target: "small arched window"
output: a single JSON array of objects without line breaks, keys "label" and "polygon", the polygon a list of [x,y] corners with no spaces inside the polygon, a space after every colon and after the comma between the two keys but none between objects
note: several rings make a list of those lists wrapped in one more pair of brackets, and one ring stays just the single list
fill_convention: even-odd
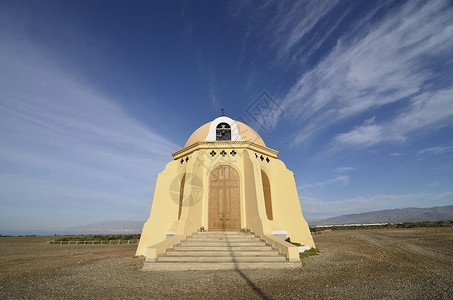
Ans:
[{"label": "small arched window", "polygon": [[216,128],[216,139],[217,141],[222,140],[231,140],[231,128],[229,124],[224,122],[223,123],[219,123]]}]

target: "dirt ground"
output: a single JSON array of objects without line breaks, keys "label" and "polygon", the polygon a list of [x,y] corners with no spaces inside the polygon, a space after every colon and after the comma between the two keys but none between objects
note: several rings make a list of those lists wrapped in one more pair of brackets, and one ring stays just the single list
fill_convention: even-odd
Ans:
[{"label": "dirt ground", "polygon": [[453,299],[453,228],[426,228],[422,229],[388,229],[335,231],[314,235],[315,244],[322,251],[319,255],[303,259],[301,269],[279,270],[152,272],[142,272],[143,258],[134,258],[136,245],[52,245],[44,243],[51,237],[0,237],[0,299],[127,299],[209,299],[213,298],[224,299],[242,298],[253,299],[300,299],[306,297],[318,299]]}]

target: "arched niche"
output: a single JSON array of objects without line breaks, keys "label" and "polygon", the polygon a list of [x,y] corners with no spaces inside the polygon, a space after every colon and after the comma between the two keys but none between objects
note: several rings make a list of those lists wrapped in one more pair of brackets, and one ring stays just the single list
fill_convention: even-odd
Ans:
[{"label": "arched niche", "polygon": [[262,180],[264,196],[266,212],[268,220],[273,220],[272,202],[271,195],[271,191],[269,178],[263,170],[261,170]]},{"label": "arched niche", "polygon": [[181,215],[183,202],[184,195],[184,191],[185,183],[186,174],[184,174],[181,180],[180,187],[179,199],[179,203],[178,220],[179,220]]}]

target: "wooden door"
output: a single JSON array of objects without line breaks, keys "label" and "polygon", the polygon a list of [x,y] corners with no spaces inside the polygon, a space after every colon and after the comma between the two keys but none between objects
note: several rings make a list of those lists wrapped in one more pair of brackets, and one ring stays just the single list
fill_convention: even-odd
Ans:
[{"label": "wooden door", "polygon": [[220,166],[211,171],[209,179],[208,226],[210,231],[240,231],[240,203],[239,180],[239,175],[231,166]]}]

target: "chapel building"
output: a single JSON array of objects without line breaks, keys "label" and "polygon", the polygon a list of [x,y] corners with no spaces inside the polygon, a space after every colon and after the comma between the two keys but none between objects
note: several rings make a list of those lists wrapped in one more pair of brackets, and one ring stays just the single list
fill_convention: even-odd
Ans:
[{"label": "chapel building", "polygon": [[[223,242],[230,241],[227,246],[231,246],[237,240],[238,250],[240,234],[251,234],[264,244],[277,251],[280,258],[288,262],[299,262],[299,248],[285,241],[289,237],[291,241],[305,245],[307,249],[315,247],[308,225],[302,214],[295,179],[294,173],[286,168],[285,164],[277,158],[279,152],[266,146],[261,137],[248,125],[225,116],[221,116],[197,129],[189,138],[183,148],[173,153],[173,159],[158,176],[155,189],[150,216],[144,225],[136,254],[146,256],[146,262],[158,262],[172,257],[171,253],[181,256],[181,252],[175,251],[191,240],[195,246],[189,251],[193,255],[195,249],[201,250],[194,241],[208,237],[207,233]],[[203,242],[200,246],[209,244],[208,239]],[[254,249],[251,243],[248,249]],[[237,255],[230,253],[229,257]],[[167,255],[165,259],[159,257]],[[196,260],[203,261],[203,257]]]}]

